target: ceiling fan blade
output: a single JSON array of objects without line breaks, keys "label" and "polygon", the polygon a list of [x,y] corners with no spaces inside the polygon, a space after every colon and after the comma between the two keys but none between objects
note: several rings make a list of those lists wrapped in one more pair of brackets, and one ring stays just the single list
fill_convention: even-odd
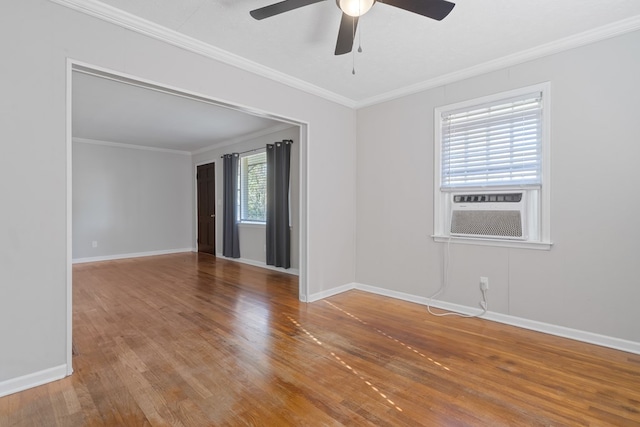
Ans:
[{"label": "ceiling fan blade", "polygon": [[358,17],[352,17],[344,13],[343,12],[340,24],[336,46],[335,51],[335,55],[341,55],[352,51],[355,34],[355,30],[357,29]]},{"label": "ceiling fan blade", "polygon": [[428,17],[439,21],[445,18],[451,11],[456,4],[443,0],[380,0],[380,2]]},{"label": "ceiling fan blade", "polygon": [[274,4],[250,11],[250,15],[257,20],[259,20],[277,15],[286,12],[326,0],[285,0]]}]

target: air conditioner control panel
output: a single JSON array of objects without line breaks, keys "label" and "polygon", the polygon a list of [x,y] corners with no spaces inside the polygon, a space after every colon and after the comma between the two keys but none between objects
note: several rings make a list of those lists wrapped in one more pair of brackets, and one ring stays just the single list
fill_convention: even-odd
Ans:
[{"label": "air conditioner control panel", "polygon": [[453,196],[453,203],[488,203],[505,202],[518,203],[522,200],[523,194],[521,193],[501,193],[499,194],[477,194],[461,195],[457,194]]}]

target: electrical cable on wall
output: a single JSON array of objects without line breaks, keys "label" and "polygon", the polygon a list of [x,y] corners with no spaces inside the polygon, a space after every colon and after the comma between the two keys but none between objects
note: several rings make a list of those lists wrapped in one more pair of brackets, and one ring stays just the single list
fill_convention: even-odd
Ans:
[{"label": "electrical cable on wall", "polygon": [[445,256],[443,258],[443,272],[444,274],[442,286],[432,295],[427,298],[427,310],[430,314],[438,317],[453,316],[468,318],[480,317],[487,313],[488,309],[488,304],[486,290],[487,289],[481,288],[482,298],[480,305],[482,312],[474,315],[458,313],[457,312],[435,313],[431,311],[431,301],[436,297],[445,291],[448,286],[449,282],[450,252],[451,235],[449,237],[447,244]]}]

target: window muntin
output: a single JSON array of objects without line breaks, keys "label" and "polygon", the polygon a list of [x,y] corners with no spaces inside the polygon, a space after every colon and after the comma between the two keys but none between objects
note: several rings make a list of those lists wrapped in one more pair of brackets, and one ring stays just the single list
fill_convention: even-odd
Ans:
[{"label": "window muntin", "polygon": [[257,222],[262,223],[266,222],[266,195],[267,173],[266,152],[262,152],[241,157],[239,172],[240,173],[239,186],[239,208],[240,222]]}]

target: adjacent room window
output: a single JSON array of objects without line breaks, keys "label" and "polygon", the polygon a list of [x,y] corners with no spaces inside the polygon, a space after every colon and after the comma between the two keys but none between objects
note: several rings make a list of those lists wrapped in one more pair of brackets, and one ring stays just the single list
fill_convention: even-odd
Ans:
[{"label": "adjacent room window", "polygon": [[253,223],[265,223],[266,219],[266,195],[267,173],[266,152],[263,151],[258,153],[246,155],[241,157],[239,172],[240,176],[239,182],[239,197],[238,198],[240,206],[238,210],[240,216],[239,221]]},{"label": "adjacent room window", "polygon": [[[535,246],[541,248],[549,248],[549,84],[543,84],[442,107],[435,109],[435,174],[434,203],[435,207],[434,236],[439,241],[452,239],[469,243],[509,246]],[[517,222],[516,226],[522,228],[513,235],[502,235],[499,229],[505,220]]]}]

